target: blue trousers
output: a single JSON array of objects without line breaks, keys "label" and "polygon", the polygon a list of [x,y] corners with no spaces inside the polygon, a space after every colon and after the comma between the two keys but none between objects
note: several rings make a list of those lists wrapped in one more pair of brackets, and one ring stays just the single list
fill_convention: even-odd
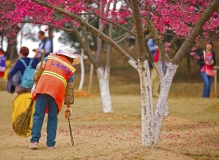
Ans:
[{"label": "blue trousers", "polygon": [[207,77],[206,72],[201,72],[201,76],[203,80],[204,84],[203,92],[202,97],[207,98],[211,97],[210,96],[210,92],[211,86],[213,79],[213,77],[208,76]]},{"label": "blue trousers", "polygon": [[34,112],[33,123],[32,131],[31,135],[32,137],[30,141],[32,143],[36,141],[39,142],[39,140],[41,137],[41,131],[45,115],[46,109],[47,105],[48,107],[48,111],[47,130],[47,145],[48,147],[55,146],[56,143],[55,138],[56,140],[56,135],[58,119],[57,117],[58,115],[58,107],[56,103],[54,98],[47,94],[38,94],[36,99],[35,114]]}]

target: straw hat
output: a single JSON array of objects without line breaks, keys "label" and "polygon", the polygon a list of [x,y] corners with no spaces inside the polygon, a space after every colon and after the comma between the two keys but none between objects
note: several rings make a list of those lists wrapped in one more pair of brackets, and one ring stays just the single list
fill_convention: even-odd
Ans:
[{"label": "straw hat", "polygon": [[74,54],[74,50],[69,47],[65,47],[61,48],[54,53],[58,55],[63,55],[67,57],[73,58],[74,60],[73,61],[73,65],[76,65],[80,63],[80,57],[82,57],[78,54]]}]

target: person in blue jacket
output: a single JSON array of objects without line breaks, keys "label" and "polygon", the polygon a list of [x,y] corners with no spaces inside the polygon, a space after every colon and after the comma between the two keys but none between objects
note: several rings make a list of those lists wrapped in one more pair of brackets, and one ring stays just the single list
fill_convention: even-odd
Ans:
[{"label": "person in blue jacket", "polygon": [[[153,95],[154,97],[158,97],[159,95],[160,82],[158,76],[157,72],[151,63],[149,61],[149,65],[151,74],[151,82]],[[156,54],[159,49],[154,40],[152,36],[148,39],[147,44],[149,48],[151,53],[154,58]],[[162,63],[162,69],[165,74],[166,68],[166,66],[164,62],[162,60],[163,65]],[[160,38],[163,39],[163,37]]]},{"label": "person in blue jacket", "polygon": [[40,45],[39,43],[39,48],[37,49],[32,50],[35,52],[35,56],[38,60],[39,63],[41,60],[41,58],[45,47],[45,55],[43,56],[47,57],[51,52],[52,54],[52,43],[50,39],[51,38],[46,37],[45,32],[41,31],[38,32],[38,37],[41,41]]},{"label": "person in blue jacket", "polygon": [[[25,47],[21,47],[20,52],[20,58],[16,63],[9,73],[8,72],[8,77],[12,77],[16,74],[18,73],[16,72],[21,72],[17,74],[20,74],[22,77],[26,68],[29,64],[31,62],[31,58],[28,57],[29,53],[29,49],[28,48],[24,46]],[[30,92],[30,90],[26,90],[23,88],[22,88],[20,84],[15,87],[15,91],[19,94],[21,93]],[[35,58],[34,58],[31,65],[33,69],[36,69],[37,63],[38,65],[38,60]],[[25,62],[26,66],[24,65]]]}]

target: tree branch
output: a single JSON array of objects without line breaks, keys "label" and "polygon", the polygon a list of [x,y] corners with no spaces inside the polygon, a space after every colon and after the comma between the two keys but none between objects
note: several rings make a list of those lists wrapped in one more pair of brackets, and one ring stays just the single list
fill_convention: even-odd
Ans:
[{"label": "tree branch", "polygon": [[143,30],[142,25],[142,20],[140,12],[138,3],[136,3],[136,0],[130,0],[132,10],[133,14],[134,21],[136,32],[136,37],[138,45],[139,60],[142,62],[144,62],[147,58],[148,60],[148,55],[146,51],[146,49],[144,43],[145,42]]},{"label": "tree branch", "polygon": [[[99,69],[97,68],[101,67],[101,63],[97,61],[95,56],[92,52],[92,51],[89,46],[89,40],[88,42],[87,32],[85,28],[83,26],[82,29],[83,37],[81,37],[77,29],[73,28],[71,29],[73,29],[76,36],[79,41],[80,44],[84,50],[85,53],[89,58],[92,64],[94,65],[95,69]],[[82,40],[84,37],[84,43]]]},{"label": "tree branch", "polygon": [[130,34],[126,33],[113,39],[115,41],[117,41],[129,35]]},{"label": "tree branch", "polygon": [[121,54],[124,59],[128,60],[132,60],[136,62],[137,63],[130,55],[125,52],[122,48],[106,35],[105,34],[101,32],[93,26],[89,24],[89,23],[85,21],[80,17],[59,7],[55,7],[55,6],[48,3],[44,2],[41,0],[31,0],[36,3],[38,3],[37,4],[51,9],[65,15],[81,24],[81,26],[85,27],[88,30],[96,36],[100,38],[110,45],[119,53]]},{"label": "tree branch", "polygon": [[[46,25],[59,29],[60,29],[66,32],[72,32],[72,29],[71,29],[64,27],[59,28],[56,26],[50,23],[46,23]],[[23,20],[19,23],[34,23],[34,20]],[[44,24],[42,23],[36,23],[39,24]]]},{"label": "tree branch", "polygon": [[117,23],[110,20],[102,17],[96,14],[97,13],[90,12],[90,13],[103,20],[109,23],[111,23],[121,29],[130,34],[134,36],[136,36],[135,33],[134,33],[128,29],[126,29],[126,28],[122,26]]},{"label": "tree branch", "polygon": [[130,4],[129,0],[124,0],[128,7],[129,6],[131,9]]},{"label": "tree branch", "polygon": [[154,25],[152,21],[151,20],[150,16],[148,15],[149,16],[144,16],[144,20],[145,19],[147,23],[147,27],[149,28],[151,35],[152,33],[153,38],[155,41],[160,51],[163,58],[166,62],[169,62],[170,60],[169,56],[166,52],[165,47],[162,42],[162,40],[161,40],[157,30]]},{"label": "tree branch", "polygon": [[[52,24],[48,23],[46,23],[46,25],[59,29],[60,29],[66,32],[74,33],[77,39],[81,46],[84,50],[85,53],[89,58],[91,62],[94,66],[96,69],[101,66],[101,64],[97,62],[95,57],[92,53],[91,49],[90,49],[88,40],[86,36],[88,35],[85,32],[82,37],[75,27],[69,28],[64,28],[66,27],[59,28],[56,26]],[[32,23],[35,21],[31,20],[24,20],[20,23]],[[83,36],[85,40],[83,43]],[[82,26],[82,30],[83,32],[83,28]]]},{"label": "tree branch", "polygon": [[127,38],[128,34],[124,36],[120,39],[116,41],[116,43],[120,43],[121,42]]}]

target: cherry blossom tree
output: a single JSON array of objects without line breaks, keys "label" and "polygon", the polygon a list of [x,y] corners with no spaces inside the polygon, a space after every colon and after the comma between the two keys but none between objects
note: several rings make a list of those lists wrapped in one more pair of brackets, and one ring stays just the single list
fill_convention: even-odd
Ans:
[{"label": "cherry blossom tree", "polygon": [[[0,15],[1,19],[0,24],[0,48],[7,48],[5,52],[7,59],[11,59],[10,60],[18,57],[16,45],[17,45],[17,34],[16,34],[20,29],[16,20],[14,23],[10,23],[9,17],[10,17],[7,13],[13,10],[14,9],[14,5],[11,5],[14,3],[9,3],[5,1],[2,1],[0,8]],[[7,44],[7,47],[4,46],[4,44]],[[8,43],[3,43],[3,42],[7,42]]]},{"label": "cherry blossom tree", "polygon": [[[178,67],[183,58],[188,52],[194,43],[201,38],[208,38],[211,31],[219,32],[218,28],[219,22],[218,14],[219,0],[155,0],[118,0],[115,2],[115,0],[26,0],[20,1],[13,0],[16,7],[10,14],[10,22],[21,22],[23,16],[28,16],[36,23],[50,24],[63,29],[63,24],[68,23],[72,25],[71,29],[65,29],[71,32],[82,26],[84,41],[78,39],[81,43],[86,53],[95,67],[99,77],[104,76],[102,67],[91,53],[89,48],[86,44],[86,32],[90,32],[105,42],[124,58],[134,68],[138,71],[140,79],[142,114],[142,145],[147,146],[156,147],[159,141],[162,123],[164,117],[169,115],[168,106],[168,96],[172,81]],[[132,35],[136,37],[138,50],[138,60],[136,60],[123,50],[116,41],[102,32],[101,28],[98,29],[88,23],[87,18],[99,18],[103,27],[111,26],[111,27],[124,30],[127,33],[117,38],[124,37],[128,35]],[[160,80],[160,94],[154,112],[153,101],[150,77],[149,60],[157,70]],[[146,30],[149,34],[153,36],[155,41],[159,48],[162,58],[165,62],[167,69],[165,73],[162,70],[162,65],[160,60],[157,64],[154,60],[146,43],[148,36],[145,37],[144,33]],[[181,38],[185,39],[183,43],[172,59],[168,55],[167,51],[170,46],[169,43],[163,44],[159,35],[168,35],[171,34],[176,39]],[[127,18],[132,18],[134,23],[128,23]],[[111,7],[114,3],[119,9]],[[53,18],[56,14],[59,18]],[[166,32],[169,30],[173,31],[170,33]],[[74,32],[81,36],[80,33]],[[106,12],[107,7],[108,11]]]}]

